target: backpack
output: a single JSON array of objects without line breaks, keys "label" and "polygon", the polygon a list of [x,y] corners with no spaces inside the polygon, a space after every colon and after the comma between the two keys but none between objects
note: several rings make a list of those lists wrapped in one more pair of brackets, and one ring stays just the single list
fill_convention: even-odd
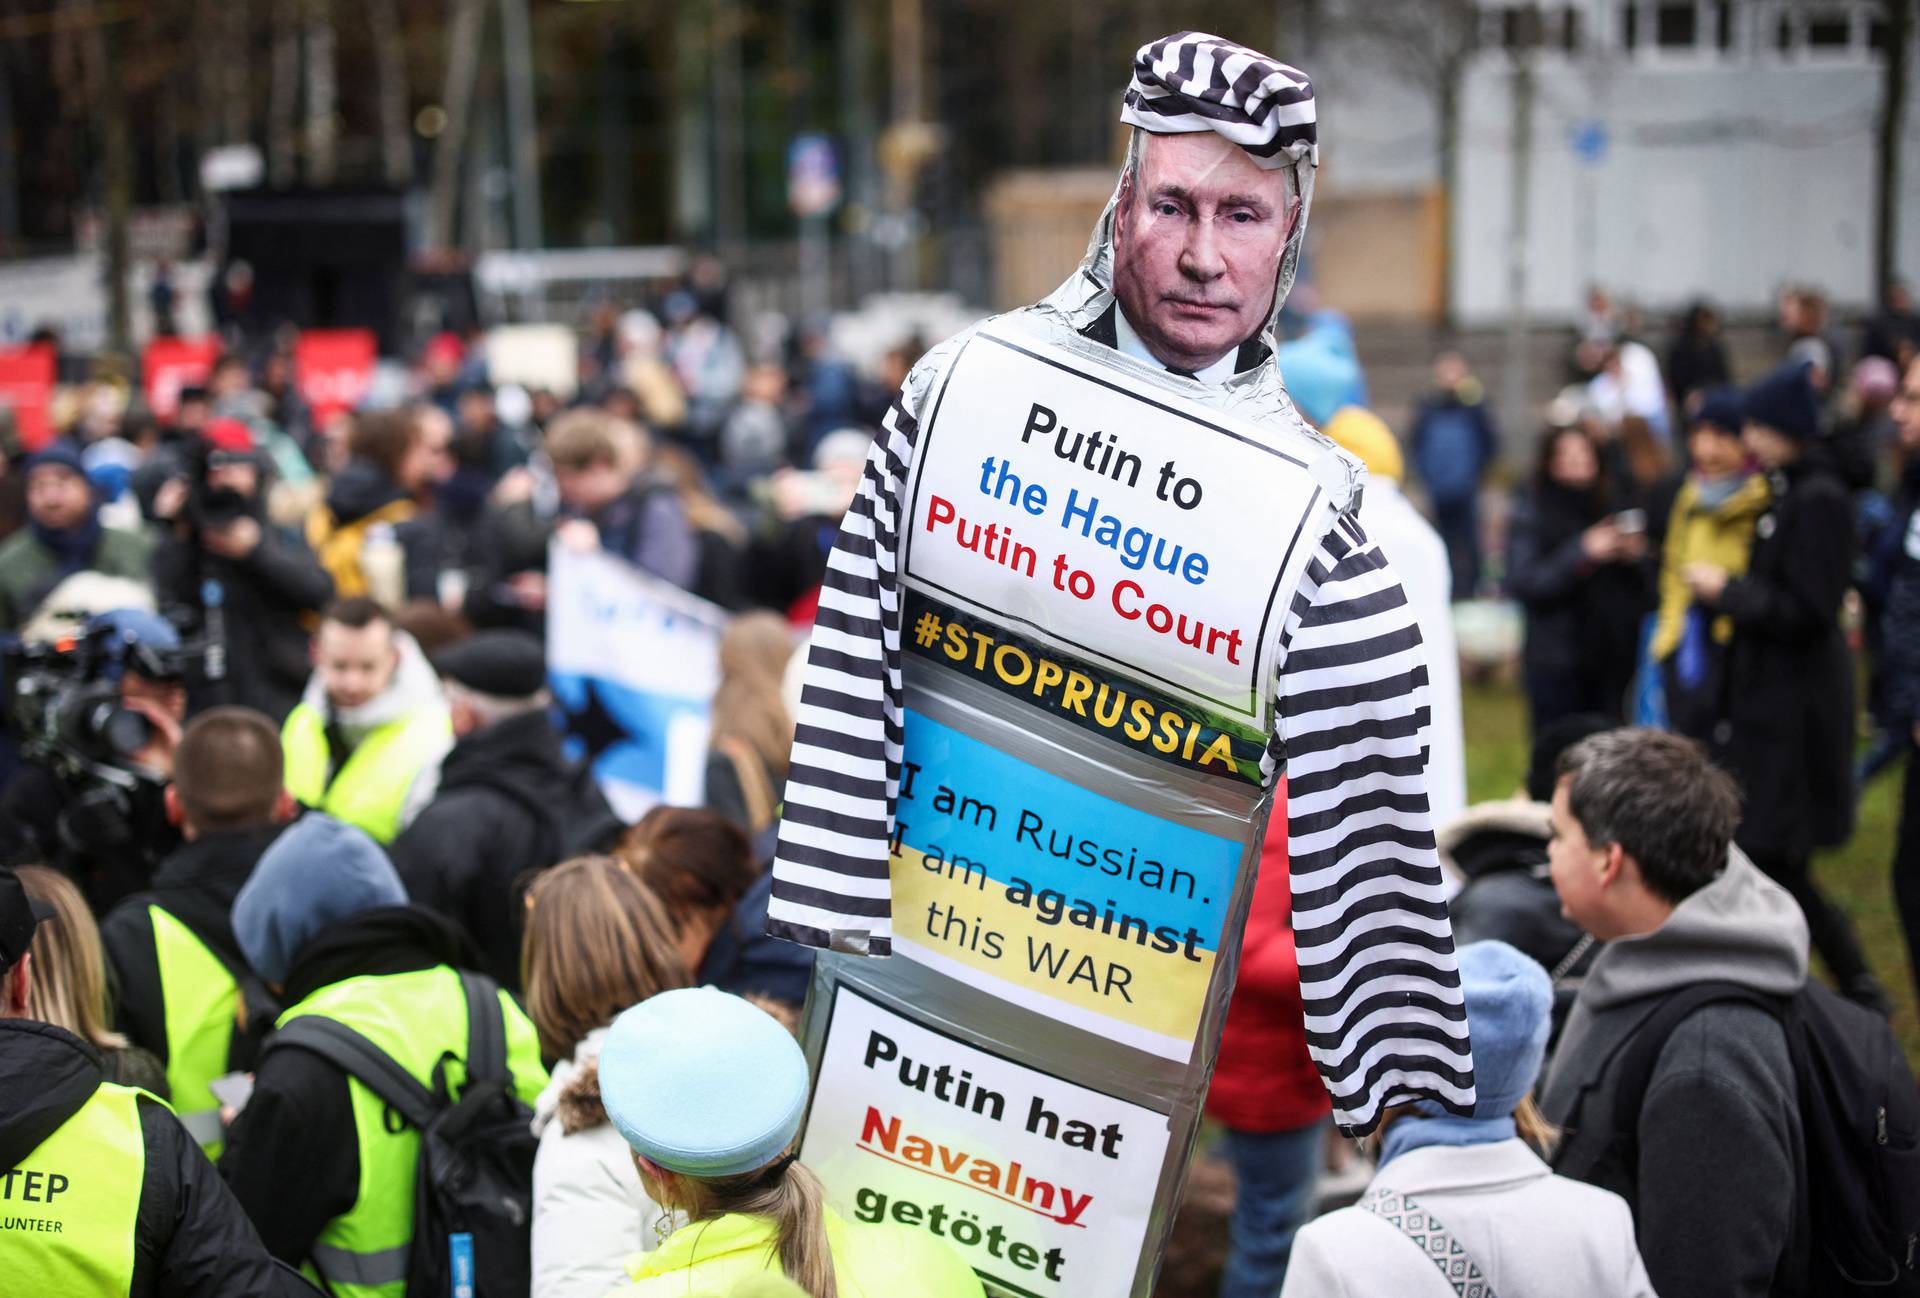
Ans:
[{"label": "backpack", "polygon": [[451,1095],[445,1073],[450,1051],[436,1063],[431,1091],[370,1041],[351,1027],[317,1015],[298,1017],[274,1033],[268,1049],[301,1048],[317,1054],[363,1083],[421,1135],[415,1185],[414,1224],[405,1293],[412,1298],[524,1298],[530,1288],[532,1171],[537,1142],[530,1128],[532,1112],[513,1092],[498,984],[483,975],[461,971],[469,1023],[468,1077],[458,1096]]},{"label": "backpack", "polygon": [[396,499],[344,525],[338,522],[330,506],[322,503],[306,518],[305,537],[317,560],[334,580],[336,596],[343,597],[387,593],[374,591],[362,561],[369,533],[380,527],[393,528],[413,518],[418,508],[411,500]]},{"label": "backpack", "polygon": [[1732,983],[1700,983],[1669,998],[1644,1023],[1624,1051],[1614,1117],[1615,1141],[1625,1147],[1625,1167],[1638,1166],[1631,1148],[1644,1096],[1662,1050],[1682,1019],[1704,1005],[1727,1002],[1751,1004],[1772,1014],[1782,1025],[1792,1063],[1805,1142],[1805,1161],[1798,1177],[1795,1236],[1807,1246],[1807,1285],[1798,1291],[1834,1298],[1856,1295],[1920,1295],[1920,1090],[1887,1021],[1810,978],[1799,993],[1784,1000]]}]

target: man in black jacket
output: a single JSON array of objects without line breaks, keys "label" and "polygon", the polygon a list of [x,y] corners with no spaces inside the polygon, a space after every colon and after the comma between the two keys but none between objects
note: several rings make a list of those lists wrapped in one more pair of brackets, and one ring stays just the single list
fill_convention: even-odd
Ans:
[{"label": "man in black jacket", "polygon": [[579,853],[609,848],[623,829],[584,763],[568,761],[551,718],[543,645],[524,631],[483,631],[443,652],[435,661],[445,686],[457,741],[441,764],[436,795],[391,847],[393,859],[412,901],[456,920],[474,939],[483,959],[482,968],[505,986],[519,986],[520,901],[526,877]]},{"label": "man in black jacket", "polygon": [[166,1064],[174,1111],[215,1157],[221,1136],[218,1101],[208,1084],[231,1071],[250,1069],[255,1046],[271,1025],[274,1007],[258,994],[258,984],[238,976],[247,967],[231,928],[230,909],[255,864],[296,808],[283,783],[280,733],[262,713],[228,706],[203,713],[188,726],[175,753],[173,782],[166,791],[167,812],[187,842],[161,862],[148,889],[117,904],[101,923],[102,942],[115,986],[119,1029]]},{"label": "man in black jacket", "polygon": [[1784,1027],[1769,1011],[1745,1002],[1717,1001],[1696,1007],[1673,1026],[1640,1091],[1633,1130],[1616,1130],[1634,1040],[1665,1001],[1702,983],[1728,983],[1767,997],[1792,997],[1806,982],[1807,926],[1791,897],[1730,846],[1740,807],[1734,785],[1687,738],[1647,729],[1619,729],[1585,739],[1563,755],[1553,800],[1550,872],[1566,916],[1606,945],[1592,963],[1538,1089],[1542,1111],[1565,1132],[1553,1158],[1556,1172],[1620,1193],[1634,1212],[1639,1247],[1656,1292],[1693,1298],[1754,1298],[1805,1293],[1803,1240],[1796,1238],[1796,1186],[1805,1161],[1799,1100]]},{"label": "man in black jacket", "polygon": [[1852,831],[1853,661],[1840,625],[1841,606],[1853,576],[1855,530],[1850,495],[1816,443],[1820,429],[1819,401],[1805,363],[1781,367],[1753,386],[1743,401],[1744,443],[1771,480],[1774,506],[1757,521],[1748,571],[1738,578],[1708,563],[1689,564],[1684,574],[1698,604],[1734,624],[1727,657],[1724,716],[1713,731],[1712,753],[1741,786],[1744,812],[1736,840],[1753,862],[1790,891],[1806,917],[1814,943],[1846,996],[1886,1013],[1891,1009],[1846,915],[1819,891],[1810,872],[1813,849],[1843,843]]},{"label": "man in black jacket", "polygon": [[301,618],[318,613],[333,596],[333,582],[301,537],[274,526],[265,516],[267,468],[245,425],[231,419],[211,422],[200,445],[182,461],[182,474],[160,487],[153,509],[167,529],[153,556],[154,585],[163,611],[187,635],[207,638],[223,674],[193,689],[194,711],[213,703],[234,703],[257,709],[279,724],[299,699],[310,669],[307,628]]},{"label": "man in black jacket", "polygon": [[104,1083],[102,1059],[92,1046],[60,1028],[32,1019],[27,948],[40,917],[11,872],[0,872],[0,1288],[10,1295],[128,1294],[136,1298],[211,1295],[312,1295],[311,1287],[271,1257],[233,1196],[167,1107],[139,1091]]}]

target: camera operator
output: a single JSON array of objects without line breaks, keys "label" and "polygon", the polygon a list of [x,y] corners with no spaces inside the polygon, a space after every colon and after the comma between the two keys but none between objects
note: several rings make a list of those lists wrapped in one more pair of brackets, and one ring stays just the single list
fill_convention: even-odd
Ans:
[{"label": "camera operator", "polygon": [[185,657],[177,630],[158,615],[139,609],[117,609],[92,618],[78,638],[9,649],[5,666],[10,694],[6,722],[19,744],[23,761],[0,794],[0,865],[44,861],[75,878],[96,915],[105,913],[118,899],[144,886],[158,861],[180,844],[180,834],[167,818],[164,795],[186,710]]},{"label": "camera operator", "polygon": [[214,419],[200,436],[182,447],[179,472],[157,491],[152,509],[164,530],[153,560],[153,578],[160,607],[183,634],[206,642],[206,680],[191,682],[193,710],[228,703],[254,708],[280,724],[298,701],[309,670],[307,620],[332,598],[333,582],[302,539],[275,527],[266,519],[265,504],[270,470],[246,426],[235,419]]}]

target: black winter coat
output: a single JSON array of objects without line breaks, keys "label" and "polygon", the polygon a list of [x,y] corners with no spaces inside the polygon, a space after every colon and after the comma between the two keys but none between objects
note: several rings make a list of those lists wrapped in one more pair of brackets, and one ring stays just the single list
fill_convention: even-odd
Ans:
[{"label": "black winter coat", "polygon": [[164,613],[189,636],[207,635],[211,631],[207,597],[211,584],[221,592],[218,619],[227,672],[224,684],[194,688],[193,710],[222,702],[259,709],[279,725],[299,700],[310,670],[308,628],[302,619],[323,609],[334,593],[333,581],[303,540],[274,528],[255,508],[255,521],[261,528],[260,544],[242,560],[227,559],[202,550],[194,538],[177,530],[164,537],[154,552],[152,568],[157,598]]},{"label": "black winter coat", "polygon": [[[312,1287],[269,1254],[245,1213],[177,1119],[162,1105],[139,1101],[145,1167],[133,1242],[133,1298],[196,1298],[201,1295],[313,1295]],[[0,1179],[82,1108],[103,1082],[103,1060],[91,1046],[60,1028],[32,1020],[0,1019]],[[0,1290],[13,1291],[2,1276]],[[8,1201],[4,1208],[31,1206]]]},{"label": "black winter coat", "polygon": [[567,760],[559,736],[544,712],[532,712],[498,721],[460,740],[443,760],[436,796],[393,844],[390,853],[413,902],[453,919],[473,938],[482,958],[481,968],[506,987],[518,989],[522,894],[526,877],[580,853],[610,847],[623,828],[585,765]]},{"label": "black winter coat", "polygon": [[1747,574],[1728,583],[1715,608],[1733,618],[1734,634],[1728,649],[1724,721],[1714,729],[1714,756],[1742,785],[1744,815],[1736,841],[1756,859],[1796,858],[1846,839],[1852,828],[1853,663],[1839,624],[1841,604],[1851,580],[1855,549],[1852,509],[1847,490],[1821,460],[1807,454],[1773,479],[1774,505],[1756,524],[1756,540]]},{"label": "black winter coat", "polygon": [[1877,710],[1881,723],[1900,731],[1920,722],[1920,461],[1908,466],[1891,518],[1872,545],[1863,592],[1875,622],[1878,651],[1879,700]]},{"label": "black winter coat", "polygon": [[1526,611],[1524,663],[1530,675],[1578,675],[1604,683],[1608,699],[1622,698],[1636,662],[1640,621],[1653,605],[1648,575],[1640,565],[1624,563],[1593,564],[1582,551],[1582,534],[1609,512],[1598,498],[1551,485],[1516,500],[1509,535],[1507,586]]},{"label": "black winter coat", "polygon": [[[348,1079],[341,1070],[304,1049],[283,1049],[264,1056],[255,1074],[255,1088],[246,1108],[229,1128],[218,1171],[253,1220],[268,1250],[290,1264],[301,1265],[324,1227],[353,1207],[359,1192],[358,1146]],[[356,977],[398,974],[447,965],[471,971],[479,966],[464,935],[442,918],[414,907],[387,907],[362,912],[315,936],[300,950],[284,988],[284,1002],[291,1007],[324,987]]]},{"label": "black winter coat", "polygon": [[[148,890],[120,901],[101,923],[101,937],[115,994],[116,1027],[164,1063],[169,1059],[165,1013],[150,905],[158,905],[181,922],[235,969],[247,966],[231,928],[231,909],[260,856],[281,832],[278,824],[254,828],[217,831],[187,843],[162,861]],[[241,1042],[241,1055],[231,1061],[236,1069],[250,1067],[252,1039]],[[272,1025],[270,1012],[262,1023],[256,1016],[257,1037]]]}]

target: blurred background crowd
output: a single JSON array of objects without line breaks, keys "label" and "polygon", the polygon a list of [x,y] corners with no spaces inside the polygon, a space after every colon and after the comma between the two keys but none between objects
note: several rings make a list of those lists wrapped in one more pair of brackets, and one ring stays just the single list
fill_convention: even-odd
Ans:
[{"label": "blurred background crowd", "polygon": [[[0,616],[7,712],[0,734],[0,858],[63,916],[39,1010],[108,1054],[110,1075],[173,1095],[190,1134],[217,1153],[224,1101],[179,1094],[230,1071],[184,1055],[162,1003],[170,905],[239,965],[277,950],[280,1005],[354,976],[442,964],[484,970],[525,1003],[542,1142],[584,1134],[560,1183],[629,1162],[600,1096],[596,1060],[615,1013],[668,988],[713,985],[797,1024],[812,954],[762,935],[803,650],[829,554],[882,417],[919,356],[991,310],[1033,301],[1071,271],[1114,178],[1113,78],[1143,34],[1190,23],[1270,46],[1317,77],[1327,161],[1302,282],[1283,314],[1278,365],[1303,416],[1370,468],[1361,519],[1401,573],[1431,651],[1431,804],[1461,940],[1505,940],[1550,972],[1556,1033],[1602,943],[1563,909],[1546,864],[1561,753],[1624,724],[1686,735],[1736,778],[1744,797],[1733,841],[1795,900],[1829,981],[1920,1053],[1912,954],[1920,919],[1920,313],[1900,272],[1920,256],[1920,136],[1907,125],[1910,3],[1383,0],[1195,5],[719,0],[680,6],[479,0],[113,5],[0,3],[0,285]],[[1265,872],[1212,1104],[1224,1156],[1199,1162],[1160,1292],[1269,1294],[1275,1241],[1228,1217],[1238,1193],[1287,1221],[1356,1193],[1367,1175],[1324,1126],[1329,1102],[1304,1052],[1283,868]],[[605,553],[724,612],[701,797],[628,822],[592,779],[593,720],[556,708],[545,645],[550,555]],[[279,1202],[298,1085],[252,1113],[224,1170],[272,1253],[298,1260],[334,1218],[326,1194]],[[644,1250],[669,1232],[561,1202],[535,1227],[535,1292],[596,1292],[618,1269],[566,1274],[601,1228]],[[270,847],[282,855],[266,907],[311,924],[247,933],[235,900]],[[301,806],[355,831],[348,844],[281,830]],[[345,929],[302,975],[331,906]]]}]

